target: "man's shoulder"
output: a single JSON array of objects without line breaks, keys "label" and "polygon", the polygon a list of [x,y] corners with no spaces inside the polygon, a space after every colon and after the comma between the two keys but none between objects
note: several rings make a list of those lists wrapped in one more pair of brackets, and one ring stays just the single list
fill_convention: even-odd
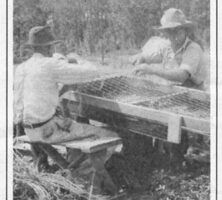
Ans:
[{"label": "man's shoulder", "polygon": [[171,45],[169,40],[162,37],[156,36],[154,36],[150,38],[145,45],[144,44],[143,50],[148,49],[150,50],[155,49],[169,48]]},{"label": "man's shoulder", "polygon": [[195,51],[202,52],[203,52],[203,51],[199,44],[193,41],[192,42],[191,40],[187,46],[186,50],[190,51],[189,50]]},{"label": "man's shoulder", "polygon": [[61,57],[57,57],[51,56],[53,57],[45,57],[43,58],[41,64],[42,62],[42,66],[43,64],[45,69],[45,66],[47,68],[56,67],[54,66],[59,65],[60,61],[61,62],[66,60]]}]

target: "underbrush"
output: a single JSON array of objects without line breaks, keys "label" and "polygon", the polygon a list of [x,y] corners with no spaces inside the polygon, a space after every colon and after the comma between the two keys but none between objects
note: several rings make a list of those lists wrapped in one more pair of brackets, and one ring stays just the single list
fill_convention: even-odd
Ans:
[{"label": "underbrush", "polygon": [[[166,160],[156,153],[148,153],[148,149],[144,155],[141,149],[141,152],[134,151],[129,154],[125,154],[125,159],[127,162],[118,166],[118,162],[113,161],[112,165],[116,166],[117,171],[110,174],[112,178],[119,175],[115,172],[119,172],[121,176],[121,170],[124,175],[132,174],[130,170],[129,173],[122,165],[127,164],[133,170],[133,174],[140,183],[142,187],[139,191],[134,191],[129,188],[126,191],[126,195],[120,198],[124,200],[210,200],[210,175],[209,177],[210,168],[209,164],[196,162],[187,163],[180,168],[172,168],[167,167]],[[69,200],[73,199],[78,200],[101,200],[110,199],[110,197],[92,194],[89,189],[86,189],[86,185],[88,185],[91,180],[84,182],[76,179],[74,180],[70,175],[69,171],[59,170],[54,173],[49,173],[37,172],[33,166],[33,161],[28,157],[22,157],[18,154],[14,154],[14,177],[13,184],[14,200]],[[138,144],[138,140],[134,141]]]},{"label": "underbrush", "polygon": [[150,195],[154,197],[153,199],[164,200],[209,200],[210,198],[210,180],[209,175],[201,175],[194,177],[189,173],[185,173],[177,174],[161,171],[155,171],[152,175],[152,184],[150,188]]},{"label": "underbrush", "polygon": [[29,160],[16,153],[14,155],[13,171],[14,169],[13,184],[13,192],[14,200],[72,200],[70,199],[78,200],[82,200],[86,199],[95,200],[107,199],[105,196],[95,195],[85,189],[84,184],[72,179],[68,174],[68,172],[64,171],[59,171],[55,173],[50,173],[38,172],[33,166],[31,161]]}]

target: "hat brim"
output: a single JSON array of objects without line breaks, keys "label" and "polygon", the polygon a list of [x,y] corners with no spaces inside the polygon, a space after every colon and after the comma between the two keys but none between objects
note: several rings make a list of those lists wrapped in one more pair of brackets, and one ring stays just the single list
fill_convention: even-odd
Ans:
[{"label": "hat brim", "polygon": [[36,46],[42,47],[47,46],[51,46],[64,42],[61,40],[56,40],[46,43],[42,44],[28,43],[24,44],[24,46],[29,47],[38,47]]},{"label": "hat brim", "polygon": [[194,23],[190,21],[186,21],[186,22],[182,24],[180,23],[176,23],[168,24],[164,26],[159,26],[153,27],[154,30],[158,30],[162,31],[160,30],[173,29],[179,27],[188,27],[193,28],[195,27]]}]

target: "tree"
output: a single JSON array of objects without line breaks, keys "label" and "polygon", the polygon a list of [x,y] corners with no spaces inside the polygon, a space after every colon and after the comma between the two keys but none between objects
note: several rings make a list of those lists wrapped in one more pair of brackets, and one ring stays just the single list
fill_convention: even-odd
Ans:
[{"label": "tree", "polygon": [[37,25],[44,25],[49,15],[53,17],[56,37],[64,41],[67,51],[75,51],[84,54],[92,53],[100,51],[103,57],[106,51],[111,51],[116,49],[139,48],[153,35],[153,26],[160,25],[160,19],[166,9],[173,7],[183,10],[187,17],[198,25],[199,33],[200,37],[204,38],[209,41],[210,17],[210,0],[123,0],[39,0],[15,0],[14,5],[14,58],[21,58],[20,49],[27,39],[27,34],[30,28]]}]

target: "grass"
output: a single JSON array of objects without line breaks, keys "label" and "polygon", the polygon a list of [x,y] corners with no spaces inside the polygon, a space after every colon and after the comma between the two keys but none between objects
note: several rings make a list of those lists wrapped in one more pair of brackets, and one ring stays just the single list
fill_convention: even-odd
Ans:
[{"label": "grass", "polygon": [[85,199],[90,200],[106,200],[107,197],[99,195],[95,195],[89,192],[85,189],[84,184],[77,181],[68,176],[64,176],[69,172],[59,171],[54,174],[51,173],[37,172],[33,166],[30,161],[27,160],[23,157],[17,153],[14,153],[14,163],[13,168],[14,172],[13,183],[13,190],[14,200],[51,200],[49,199],[56,200],[68,200],[72,199],[81,200]]},{"label": "grass", "polygon": [[179,173],[181,174],[170,172],[158,171],[154,171],[152,175],[152,186],[150,189],[150,194],[154,197],[156,197],[153,199],[164,200],[170,199],[181,200],[209,200],[210,198],[210,180],[209,175],[205,175],[203,174],[196,177],[194,177],[189,173]]}]

